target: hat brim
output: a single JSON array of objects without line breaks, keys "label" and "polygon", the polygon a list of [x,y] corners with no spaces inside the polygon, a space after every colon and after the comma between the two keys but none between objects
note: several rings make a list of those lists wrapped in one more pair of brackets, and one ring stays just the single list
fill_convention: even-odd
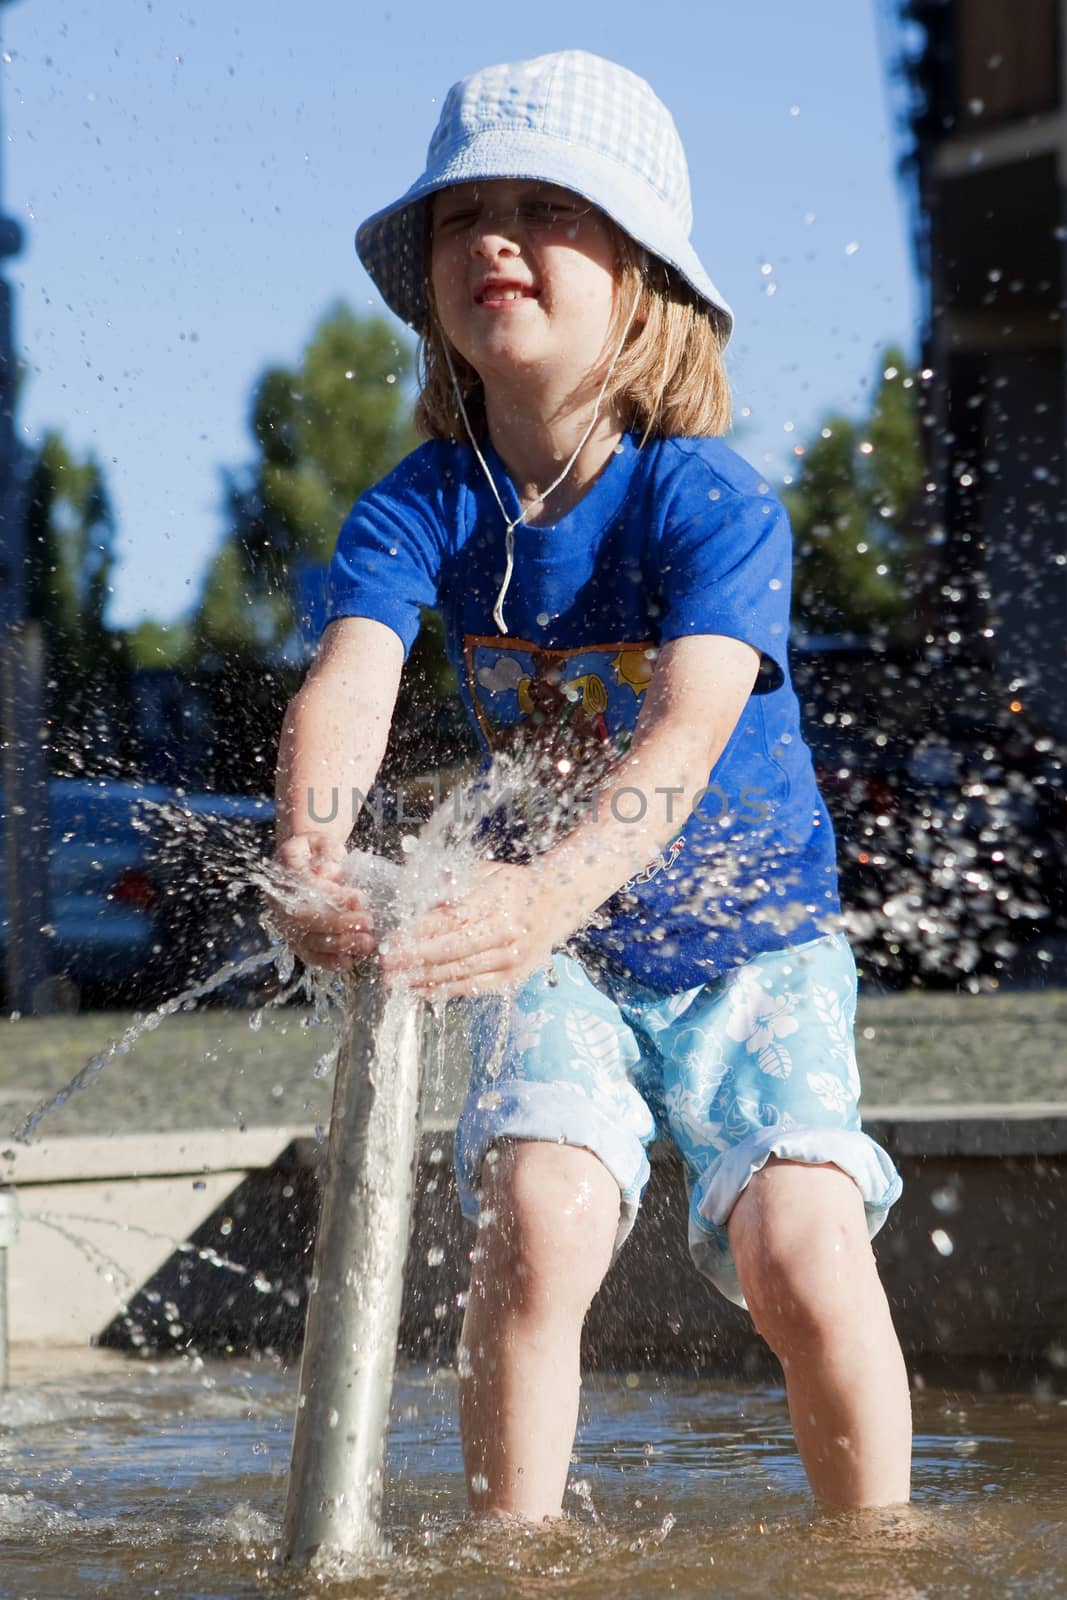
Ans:
[{"label": "hat brim", "polygon": [[456,184],[495,179],[535,179],[565,187],[595,205],[639,244],[675,271],[714,312],[727,340],[733,327],[733,312],[704,269],[673,209],[651,184],[608,155],[537,131],[488,129],[475,135],[424,173],[399,200],[366,218],[356,233],[357,255],[388,305],[405,322],[422,334],[427,331],[428,317],[425,284],[430,198],[438,191]]}]

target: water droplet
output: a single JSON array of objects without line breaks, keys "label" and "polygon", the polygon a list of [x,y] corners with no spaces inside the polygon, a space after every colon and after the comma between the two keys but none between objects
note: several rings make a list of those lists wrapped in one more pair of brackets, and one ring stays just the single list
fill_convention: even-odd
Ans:
[{"label": "water droplet", "polygon": [[958,1211],[961,1203],[959,1192],[954,1186],[947,1184],[932,1192],[931,1202],[935,1209],[943,1214],[949,1215]]},{"label": "water droplet", "polygon": [[337,1409],[331,1407],[327,1413],[326,1419],[328,1427],[332,1429],[336,1429],[339,1423],[340,1418]]},{"label": "water droplet", "polygon": [[542,611],[537,614],[536,621],[538,626],[543,628],[547,627],[550,621],[549,613]]},{"label": "water droplet", "polygon": [[850,241],[845,248],[845,252],[847,256],[854,256],[860,249],[860,245],[858,241]]},{"label": "water droplet", "polygon": [[950,1236],[943,1229],[934,1229],[930,1236],[931,1242],[939,1254],[943,1257],[947,1257],[953,1253],[954,1245]]}]

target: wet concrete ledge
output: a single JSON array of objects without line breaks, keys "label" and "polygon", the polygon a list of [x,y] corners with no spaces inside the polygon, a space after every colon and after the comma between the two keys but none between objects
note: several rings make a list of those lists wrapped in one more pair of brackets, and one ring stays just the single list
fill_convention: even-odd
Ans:
[{"label": "wet concrete ledge", "polygon": [[[876,1241],[876,1253],[914,1382],[988,1388],[1067,1390],[1067,1102],[1018,1106],[870,1108],[865,1125],[892,1153],[904,1177],[905,1195]],[[97,1337],[108,1345],[154,1350],[196,1348],[208,1353],[268,1348],[289,1357],[299,1350],[317,1207],[321,1147],[311,1137],[295,1137],[270,1164],[250,1171],[189,1236],[193,1249],[174,1253]],[[584,1341],[589,1367],[757,1375],[777,1369],[746,1315],[723,1300],[692,1268],[686,1246],[686,1202],[680,1164],[665,1147],[654,1152],[653,1172],[640,1220],[591,1309]],[[421,1144],[415,1216],[400,1341],[406,1354],[423,1359],[447,1361],[458,1337],[473,1232],[460,1216],[452,1171],[452,1127],[427,1126]],[[211,1266],[216,1253],[244,1273]]]}]

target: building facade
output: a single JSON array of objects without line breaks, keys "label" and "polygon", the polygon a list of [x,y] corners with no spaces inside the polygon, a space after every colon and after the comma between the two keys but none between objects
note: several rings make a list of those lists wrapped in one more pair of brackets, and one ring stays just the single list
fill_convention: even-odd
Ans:
[{"label": "building facade", "polygon": [[930,637],[949,651],[961,645],[986,657],[1008,700],[1023,703],[1050,732],[1067,738],[1067,497],[1064,484],[1067,381],[1064,346],[1067,154],[1067,0],[891,0],[893,71],[904,88],[905,171],[912,187],[914,240],[924,293],[923,362],[928,371],[926,419],[930,560],[925,612]]}]

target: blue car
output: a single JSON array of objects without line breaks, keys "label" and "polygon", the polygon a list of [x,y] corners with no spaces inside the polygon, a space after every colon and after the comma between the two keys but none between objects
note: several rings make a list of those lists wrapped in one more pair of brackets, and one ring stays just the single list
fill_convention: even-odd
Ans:
[{"label": "blue car", "polygon": [[[109,778],[57,779],[49,781],[50,864],[46,926],[50,937],[51,973],[65,1004],[151,1002],[181,984],[184,972],[199,964],[198,950],[208,948],[217,965],[263,942],[251,890],[233,894],[230,885],[240,881],[240,863],[270,852],[274,806],[258,798],[204,794],[189,795],[158,785],[138,785]],[[0,946],[6,949],[8,920],[2,861],[6,811],[0,790]]]}]

